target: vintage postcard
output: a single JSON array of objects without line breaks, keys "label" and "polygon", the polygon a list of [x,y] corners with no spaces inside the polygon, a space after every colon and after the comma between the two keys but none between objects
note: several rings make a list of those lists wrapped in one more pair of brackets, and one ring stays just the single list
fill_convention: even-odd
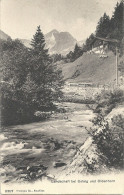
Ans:
[{"label": "vintage postcard", "polygon": [[0,138],[0,191],[1,195],[24,194],[91,194],[124,194],[124,155],[124,74],[124,0],[0,0],[0,83],[1,93],[0,108],[1,114],[0,121],[1,125]]}]

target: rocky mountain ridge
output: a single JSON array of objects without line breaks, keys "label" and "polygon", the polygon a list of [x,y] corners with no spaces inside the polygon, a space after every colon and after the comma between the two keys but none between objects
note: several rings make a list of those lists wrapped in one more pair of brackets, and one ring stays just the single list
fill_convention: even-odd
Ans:
[{"label": "rocky mountain ridge", "polygon": [[[65,55],[71,51],[73,51],[76,43],[78,43],[80,47],[81,46],[83,45],[84,41],[78,41],[68,32],[60,32],[55,29],[53,30],[46,34],[45,34],[44,38],[45,36],[46,48],[50,49],[49,50],[49,53],[52,54],[56,54],[56,53],[60,54]],[[19,37],[19,39],[25,46],[29,48],[31,47],[30,42],[31,44],[31,40],[25,39],[20,39]],[[0,29],[0,39],[6,40],[11,37],[2,31]]]},{"label": "rocky mountain ridge", "polygon": [[77,41],[69,32],[58,32],[58,31],[54,29],[55,30],[53,30],[45,35],[46,47],[49,48],[49,52],[52,54],[57,53],[63,54],[67,54],[69,51],[73,50],[75,45]]}]

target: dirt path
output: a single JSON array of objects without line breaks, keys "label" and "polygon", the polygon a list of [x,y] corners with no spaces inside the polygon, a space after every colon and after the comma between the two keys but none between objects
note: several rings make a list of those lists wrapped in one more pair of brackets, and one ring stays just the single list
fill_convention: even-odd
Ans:
[{"label": "dirt path", "polygon": [[59,114],[55,115],[55,114],[48,120],[44,122],[33,123],[24,125],[19,125],[7,128],[3,132],[0,137],[1,141],[1,165],[0,171],[3,182],[18,181],[22,181],[26,180],[27,181],[36,180],[42,177],[43,174],[50,174],[55,175],[61,171],[61,168],[69,162],[79,146],[85,141],[88,135],[86,130],[85,130],[84,126],[90,126],[91,124],[90,120],[93,116],[92,111],[87,109],[86,105],[81,104],[69,103],[63,103],[62,107],[66,108],[66,113]]}]

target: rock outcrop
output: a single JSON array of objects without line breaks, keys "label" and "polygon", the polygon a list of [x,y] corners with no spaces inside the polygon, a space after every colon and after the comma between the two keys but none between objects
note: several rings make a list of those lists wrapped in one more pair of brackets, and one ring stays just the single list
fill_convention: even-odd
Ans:
[{"label": "rock outcrop", "polygon": [[104,159],[100,154],[98,151],[97,147],[93,142],[93,141],[92,137],[88,137],[84,143],[78,150],[75,156],[74,156],[72,160],[65,169],[64,172],[65,170],[66,175],[70,175],[74,173],[79,173],[84,175],[85,174],[89,174],[99,172],[104,169],[105,170],[106,170],[106,166],[104,164]]}]

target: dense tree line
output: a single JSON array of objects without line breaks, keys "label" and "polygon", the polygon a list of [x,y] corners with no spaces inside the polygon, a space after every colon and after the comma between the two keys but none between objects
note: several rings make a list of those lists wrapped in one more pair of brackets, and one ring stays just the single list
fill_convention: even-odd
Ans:
[{"label": "dense tree line", "polygon": [[60,61],[64,59],[64,58],[65,57],[60,54],[59,54],[55,53],[57,54],[52,54],[51,57],[52,62],[55,63],[58,61]]},{"label": "dense tree line", "polygon": [[[45,43],[44,36],[40,29],[40,26],[38,26],[36,33],[33,38],[31,43],[32,47],[31,49],[26,48],[19,40],[9,40],[5,41],[1,40],[0,55],[0,66],[2,74],[1,87],[1,106],[2,118],[1,116],[2,124],[5,125],[16,124],[26,122],[35,121],[40,119],[41,116],[42,119],[42,113],[51,111],[56,109],[54,102],[58,101],[62,95],[61,88],[63,84],[61,71],[55,69],[55,66],[51,63],[51,59],[48,54],[48,50],[45,47]],[[41,114],[39,118],[36,114],[35,114],[38,110]]]}]

